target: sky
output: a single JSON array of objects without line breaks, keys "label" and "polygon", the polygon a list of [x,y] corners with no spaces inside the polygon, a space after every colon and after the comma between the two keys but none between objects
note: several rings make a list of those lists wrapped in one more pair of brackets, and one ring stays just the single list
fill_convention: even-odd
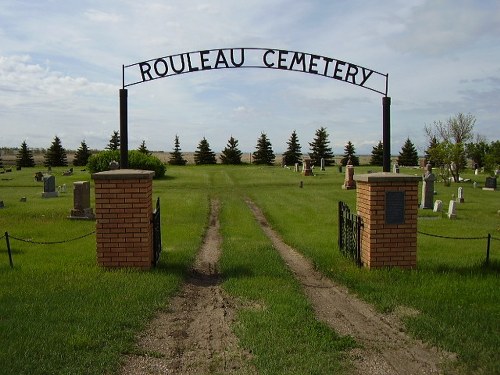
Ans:
[{"label": "sky", "polygon": [[[424,126],[449,119],[459,113],[471,113],[476,119],[474,131],[489,142],[500,138],[500,2],[496,0],[389,0],[385,1],[335,0],[152,0],[148,1],[110,0],[0,0],[0,147],[19,147],[24,140],[30,148],[48,148],[56,135],[67,150],[77,149],[84,140],[90,149],[105,149],[114,131],[119,131],[119,91],[122,87],[122,67],[163,57],[205,50],[256,48],[273,51],[275,67],[278,63],[277,50],[297,51],[338,60],[388,75],[388,95],[391,99],[391,153],[396,156],[408,137],[422,155],[427,147]],[[382,137],[382,94],[336,79],[283,69],[200,69],[200,70],[149,81],[128,87],[128,149],[137,149],[143,140],[149,150],[171,152],[178,134],[182,151],[193,152],[204,137],[214,152],[222,152],[230,137],[235,137],[242,152],[254,152],[259,137],[265,132],[276,154],[285,151],[292,132],[296,132],[304,154],[309,151],[317,129],[326,127],[334,154],[341,155],[347,142],[351,141],[358,154],[369,154]],[[208,65],[215,65],[216,51],[206,56]],[[125,70],[138,74],[137,66]],[[290,54],[282,65],[290,66]],[[200,53],[192,55],[200,64]]]}]

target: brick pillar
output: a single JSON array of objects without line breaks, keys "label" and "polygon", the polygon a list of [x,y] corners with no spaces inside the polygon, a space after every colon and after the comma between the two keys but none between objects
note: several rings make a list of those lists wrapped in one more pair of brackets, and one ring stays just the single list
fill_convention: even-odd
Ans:
[{"label": "brick pillar", "polygon": [[153,171],[120,169],[92,174],[95,184],[95,194],[97,257],[99,265],[106,267],[130,267],[146,269],[152,267],[153,255],[152,218],[152,185]]},{"label": "brick pillar", "polygon": [[422,177],[384,172],[371,174],[355,175],[355,179],[357,183],[357,214],[362,218],[363,226],[361,230],[361,259],[364,266],[371,268],[390,266],[395,266],[403,268],[416,268],[417,240],[418,184]]}]

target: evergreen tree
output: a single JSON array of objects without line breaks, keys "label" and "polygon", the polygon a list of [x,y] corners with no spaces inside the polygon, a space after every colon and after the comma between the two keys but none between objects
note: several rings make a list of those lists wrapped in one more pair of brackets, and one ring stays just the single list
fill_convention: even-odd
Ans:
[{"label": "evergreen tree", "polygon": [[216,157],[215,153],[211,150],[208,142],[205,137],[199,143],[194,155],[194,160],[196,165],[211,164],[216,164]]},{"label": "evergreen tree", "polygon": [[341,165],[346,166],[349,160],[350,159],[353,166],[359,166],[359,160],[358,156],[355,155],[355,147],[349,140],[344,149],[344,154],[342,159],[341,160]]},{"label": "evergreen tree", "polygon": [[383,144],[381,140],[377,145],[373,147],[371,155],[370,163],[369,164],[373,166],[383,166]]},{"label": "evergreen tree", "polygon": [[111,150],[118,150],[120,147],[120,136],[118,131],[114,131],[112,136],[111,137],[107,147],[106,148],[106,149]]},{"label": "evergreen tree", "polygon": [[399,152],[398,163],[399,165],[408,166],[418,166],[419,164],[419,159],[417,151],[415,147],[409,138],[408,137],[403,146],[400,153]]},{"label": "evergreen tree", "polygon": [[283,155],[283,164],[291,166],[301,162],[302,156],[301,150],[301,146],[299,143],[297,135],[295,129],[287,142],[288,146],[286,150]]},{"label": "evergreen tree", "polygon": [[436,136],[432,136],[430,137],[429,146],[425,152],[425,157],[426,163],[430,163],[433,167],[441,166],[443,164],[443,160],[439,157],[439,153],[434,151],[438,148],[439,144],[439,141],[438,143]]},{"label": "evergreen tree", "polygon": [[168,164],[173,165],[186,165],[187,161],[183,157],[182,153],[181,152],[180,144],[178,135],[175,136],[174,147],[174,151],[170,153],[170,157],[168,163]]},{"label": "evergreen tree", "polygon": [[222,152],[220,157],[222,164],[241,164],[241,161],[242,153],[238,148],[238,140],[236,140],[231,136],[226,147]]},{"label": "evergreen tree", "polygon": [[315,137],[312,143],[309,143],[310,148],[311,152],[310,151],[309,155],[312,160],[314,165],[319,165],[323,158],[326,166],[334,164],[334,160],[333,159],[334,155],[331,148],[328,146],[330,142],[328,139],[329,135],[324,127],[319,128],[321,129],[316,130]]},{"label": "evergreen tree", "polygon": [[19,167],[34,167],[35,163],[32,151],[28,148],[26,141],[23,141],[16,157],[16,166]]},{"label": "evergreen tree", "polygon": [[148,156],[150,156],[152,154],[147,148],[145,142],[145,140],[142,140],[142,142],[138,149],[139,152],[144,154]]},{"label": "evergreen tree", "polygon": [[256,151],[252,153],[253,160],[253,164],[264,165],[273,165],[275,158],[274,152],[273,152],[271,143],[267,137],[266,133],[262,133],[257,142]]},{"label": "evergreen tree", "polygon": [[60,138],[56,135],[51,145],[47,150],[44,156],[45,160],[43,165],[47,167],[50,166],[68,166],[66,151],[62,146]]},{"label": "evergreen tree", "polygon": [[89,158],[91,155],[91,153],[86,144],[85,140],[83,140],[79,148],[76,152],[74,156],[73,163],[74,166],[86,166]]}]

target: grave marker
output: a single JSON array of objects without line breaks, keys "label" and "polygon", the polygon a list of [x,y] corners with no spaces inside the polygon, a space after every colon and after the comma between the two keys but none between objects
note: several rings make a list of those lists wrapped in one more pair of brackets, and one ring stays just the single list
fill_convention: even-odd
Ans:
[{"label": "grave marker", "polygon": [[432,172],[432,168],[431,164],[426,164],[426,171],[423,177],[422,191],[422,195],[421,208],[424,209],[429,209],[433,208],[434,183],[436,179],[435,175]]},{"label": "grave marker", "polygon": [[71,211],[69,218],[72,219],[77,219],[92,220],[96,218],[91,207],[90,206],[90,183],[87,181],[75,181],[74,184],[74,207]]},{"label": "grave marker", "polygon": [[454,200],[450,200],[448,211],[448,215],[447,213],[449,219],[456,219],[456,201]]},{"label": "grave marker", "polygon": [[48,198],[57,197],[58,195],[57,191],[56,190],[55,177],[51,175],[45,175],[43,176],[44,188],[44,192],[42,193],[42,197],[44,198]]},{"label": "grave marker", "polygon": [[442,203],[444,203],[440,200],[436,200],[434,203],[433,213],[434,212],[441,212],[442,210]]},{"label": "grave marker", "polygon": [[464,198],[463,187],[459,187],[458,190],[458,195],[457,202],[460,203],[464,203]]}]

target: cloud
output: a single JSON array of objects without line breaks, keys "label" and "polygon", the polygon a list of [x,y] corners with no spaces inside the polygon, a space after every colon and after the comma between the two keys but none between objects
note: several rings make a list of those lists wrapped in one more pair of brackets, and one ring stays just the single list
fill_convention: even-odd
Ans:
[{"label": "cloud", "polygon": [[427,56],[441,56],[445,54],[461,55],[463,48],[479,43],[483,38],[493,41],[498,40],[500,29],[500,3],[494,0],[487,0],[479,2],[464,0],[427,0],[421,4],[413,7],[408,15],[394,21],[399,25],[400,32],[396,31],[393,37],[389,39],[388,44],[399,51],[414,54],[423,54]]}]

